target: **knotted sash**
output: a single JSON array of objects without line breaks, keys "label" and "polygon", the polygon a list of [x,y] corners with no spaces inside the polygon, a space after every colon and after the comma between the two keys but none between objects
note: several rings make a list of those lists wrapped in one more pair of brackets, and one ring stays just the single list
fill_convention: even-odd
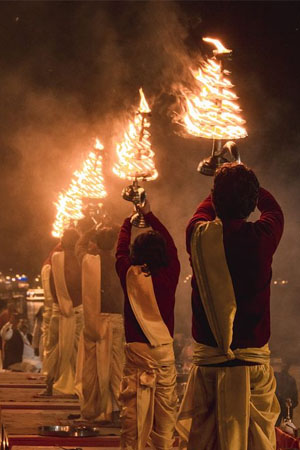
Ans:
[{"label": "knotted sash", "polygon": [[151,345],[154,347],[174,342],[168,329],[161,316],[154,293],[152,278],[151,276],[145,276],[145,274],[142,270],[142,266],[131,266],[127,272],[126,279],[126,284],[129,301],[134,314],[141,328]]},{"label": "knotted sash", "polygon": [[176,392],[176,374],[174,353],[172,343],[153,347],[146,343],[133,342],[125,345],[125,351],[126,361],[123,379],[121,384],[120,401],[122,405],[122,420],[121,449],[144,449],[147,443],[154,449],[173,449],[173,435],[175,426],[177,397]]},{"label": "knotted sash", "polygon": [[[176,396],[175,392],[176,374],[172,338],[168,329],[161,316],[154,293],[152,278],[145,275],[141,266],[130,266],[126,276],[126,284],[129,301],[136,319],[150,344],[135,342],[127,344],[125,348],[126,361],[123,380],[121,389],[120,400],[123,406],[122,418],[121,448],[144,448],[147,441],[154,448],[172,448],[176,409]],[[132,425],[132,417],[136,417],[137,436]],[[159,422],[156,432],[152,429],[155,414],[155,421]],[[155,402],[160,405],[155,413]],[[160,417],[159,408],[162,413]],[[130,399],[126,399],[129,394]]]},{"label": "knotted sash", "polygon": [[[249,421],[253,426],[252,435],[256,442],[252,448],[261,448],[261,443],[270,443],[265,448],[272,449],[274,442],[274,426],[278,412],[278,403],[275,396],[275,384],[273,372],[269,365],[270,353],[268,344],[260,348],[230,349],[233,335],[233,324],[236,311],[236,302],[231,278],[227,265],[223,242],[223,229],[221,220],[217,219],[211,222],[200,223],[195,227],[191,242],[191,252],[193,267],[201,299],[209,325],[217,343],[218,347],[212,347],[199,343],[195,343],[194,364],[191,370],[184,398],[180,410],[176,428],[181,436],[188,444],[188,450],[198,449],[203,450],[214,444],[210,440],[214,433],[213,427],[218,424],[218,441],[221,450],[247,449],[248,443],[248,431]],[[219,367],[215,368],[201,367],[208,364],[219,364],[235,358],[247,361],[256,362],[262,366]],[[209,375],[215,377],[213,384],[214,388],[210,400],[208,399],[206,379]],[[210,430],[206,438],[203,433],[200,440],[199,433],[205,429]],[[209,401],[216,405],[208,415]],[[198,446],[201,440],[204,446]],[[257,432],[258,428],[262,431]]]},{"label": "knotted sash", "polygon": [[206,367],[201,364],[224,362],[225,356],[221,356],[218,348],[209,347],[196,343],[195,345],[194,364],[191,369],[184,398],[179,411],[176,428],[182,440],[181,449],[187,448],[191,450],[205,450],[209,448],[218,448],[222,450],[254,450],[258,449],[275,450],[276,446],[275,435],[275,425],[279,412],[279,405],[275,395],[276,383],[272,368],[269,364],[269,349],[267,344],[261,348],[238,349],[234,351],[235,357],[242,360],[257,362],[259,365],[249,366],[225,367]]}]

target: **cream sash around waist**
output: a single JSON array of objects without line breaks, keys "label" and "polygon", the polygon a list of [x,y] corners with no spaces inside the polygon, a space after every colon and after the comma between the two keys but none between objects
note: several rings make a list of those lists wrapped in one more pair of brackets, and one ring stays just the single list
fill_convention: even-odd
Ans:
[{"label": "cream sash around waist", "polygon": [[[194,349],[193,362],[196,366],[211,364],[220,364],[228,361],[228,356],[223,353],[219,348],[215,347],[207,346],[203,344],[199,343],[195,343]],[[252,362],[260,364],[268,364],[270,360],[270,352],[269,345],[265,344],[262,348],[248,348],[236,349],[232,351],[233,358],[245,361]]]},{"label": "cream sash around waist", "polygon": [[145,276],[141,266],[131,266],[128,271],[126,277],[126,283],[127,291],[131,307],[136,318],[142,330],[152,346],[154,347],[173,342],[172,338],[167,327],[162,318],[156,300],[151,276]]}]

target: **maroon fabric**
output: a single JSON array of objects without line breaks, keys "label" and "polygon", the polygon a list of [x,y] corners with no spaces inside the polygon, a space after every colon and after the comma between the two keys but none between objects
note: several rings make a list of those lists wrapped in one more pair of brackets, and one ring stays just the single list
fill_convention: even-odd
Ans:
[{"label": "maroon fabric", "polygon": [[276,433],[276,446],[277,450],[292,449],[300,449],[300,440],[299,438],[295,438],[284,432],[280,429],[276,427],[275,429]]},{"label": "maroon fabric", "polygon": [[[270,335],[270,285],[272,273],[271,267],[273,255],[277,247],[283,232],[283,215],[280,207],[272,195],[264,189],[260,188],[258,203],[258,208],[261,213],[259,220],[255,222],[248,222],[243,219],[223,221],[223,238],[226,257],[234,288],[237,304],[237,311],[233,328],[233,339],[231,348],[261,347],[268,342]],[[192,283],[192,302],[193,316],[192,333],[195,341],[211,346],[217,346],[209,326],[201,301],[195,277],[193,274]],[[188,225],[186,235],[187,250],[190,254],[190,241],[195,224],[201,221],[212,221],[216,217],[210,195],[200,204]]]},{"label": "maroon fabric", "polygon": [[[180,270],[180,266],[175,245],[171,236],[167,230],[155,216],[151,212],[144,216],[147,222],[152,228],[163,236],[166,242],[169,265],[160,269],[152,276],[154,291],[159,309],[163,320],[168,328],[172,337],[174,332],[174,317],[175,293],[178,281]],[[124,312],[125,334],[127,342],[149,342],[140,327],[131,308],[127,293],[126,284],[126,275],[128,270],[131,265],[130,254],[131,223],[129,218],[126,218],[122,226],[119,235],[116,256],[116,268],[125,295]]]}]

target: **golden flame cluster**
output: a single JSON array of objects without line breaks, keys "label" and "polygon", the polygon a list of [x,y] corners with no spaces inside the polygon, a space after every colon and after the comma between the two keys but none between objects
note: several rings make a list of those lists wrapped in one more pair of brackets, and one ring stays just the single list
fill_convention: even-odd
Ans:
[{"label": "golden flame cluster", "polygon": [[79,220],[83,218],[82,208],[83,204],[83,198],[105,198],[107,195],[104,185],[102,169],[102,156],[101,152],[104,147],[97,138],[94,149],[94,150],[89,153],[88,157],[84,162],[81,171],[75,171],[69,187],[66,191],[61,192],[58,197],[58,201],[55,203],[57,210],[55,221],[53,225],[52,234],[55,237],[61,237],[65,229],[73,225]]},{"label": "golden flame cluster", "polygon": [[240,116],[241,109],[237,103],[238,98],[232,89],[234,87],[228,77],[231,72],[223,70],[221,56],[232,52],[225,48],[219,40],[208,38],[202,39],[216,47],[213,51],[214,56],[205,60],[197,70],[190,69],[195,83],[192,90],[180,86],[180,112],[174,115],[174,121],[184,127],[185,133],[193,136],[211,139],[239,139],[247,136],[247,132],[243,126],[245,122]]},{"label": "golden flame cluster", "polygon": [[[149,129],[150,125],[149,116],[151,110],[145,98],[142,88],[139,89],[140,98],[140,104],[137,112],[133,118],[129,123],[124,135],[122,142],[117,144],[116,149],[118,161],[113,168],[113,172],[121,178],[129,180],[139,179],[148,180],[153,180],[157,178],[158,174],[153,161],[154,153],[151,148],[150,135]],[[56,219],[53,225],[52,235],[56,237],[61,237],[65,229],[76,224],[76,222],[84,217],[82,212],[83,198],[97,198],[101,199],[107,196],[104,186],[102,167],[102,158],[101,151],[104,147],[97,138],[94,149],[83,164],[82,170],[74,172],[72,180],[68,189],[59,194],[58,200],[55,204],[57,209]]]},{"label": "golden flame cluster", "polygon": [[[197,70],[190,69],[194,80],[194,86],[192,90],[180,86],[180,103],[181,111],[174,116],[174,121],[184,128],[185,134],[212,139],[239,139],[248,135],[243,125],[245,122],[240,116],[241,109],[237,103],[238,98],[232,89],[233,85],[228,78],[229,72],[223,69],[221,56],[232,52],[223,46],[221,42],[215,39],[203,38],[207,42],[214,45],[213,57],[204,61]],[[142,88],[139,88],[140,102],[138,110],[128,124],[122,140],[116,147],[118,162],[113,166],[113,171],[120,179],[153,181],[158,175],[153,159],[154,153],[151,147],[150,136],[150,123],[149,118],[151,111],[144,95]],[[94,149],[84,163],[81,171],[76,171],[70,184],[69,189],[60,193],[56,204],[57,212],[52,233],[54,237],[60,237],[65,229],[73,225],[83,217],[82,209],[84,197],[101,199],[107,196],[103,181],[101,151],[103,147],[97,138]]]},{"label": "golden flame cluster", "polygon": [[149,119],[149,115],[151,111],[145,98],[142,88],[139,89],[140,97],[140,102],[138,110],[134,117],[129,123],[127,129],[124,134],[123,141],[117,145],[116,150],[118,158],[118,163],[115,164],[113,168],[113,172],[122,179],[132,180],[136,179],[153,180],[157,178],[158,174],[153,161],[154,153],[151,148],[150,135],[149,129],[150,125]]}]

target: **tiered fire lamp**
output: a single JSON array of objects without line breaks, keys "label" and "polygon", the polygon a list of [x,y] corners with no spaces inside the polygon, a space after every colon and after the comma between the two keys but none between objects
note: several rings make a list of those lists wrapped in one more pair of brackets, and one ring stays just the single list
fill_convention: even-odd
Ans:
[{"label": "tiered fire lamp", "polygon": [[151,148],[149,127],[150,123],[149,119],[151,111],[145,98],[142,88],[139,89],[140,97],[140,103],[139,108],[134,117],[129,123],[127,130],[125,131],[122,143],[117,145],[116,149],[119,161],[113,166],[113,172],[122,179],[132,180],[132,184],[123,189],[122,194],[123,199],[134,203],[134,213],[131,219],[131,223],[136,227],[140,228],[144,228],[148,226],[143,215],[139,209],[145,205],[146,194],[145,189],[139,185],[139,182],[153,180],[157,178],[158,174],[155,168],[153,159],[154,153]]},{"label": "tiered fire lamp", "polygon": [[58,202],[56,203],[57,211],[56,219],[53,225],[52,235],[56,237],[61,237],[64,230],[77,224],[79,220],[89,219],[96,224],[100,224],[105,214],[102,199],[107,196],[103,183],[102,164],[102,154],[103,146],[97,138],[94,148],[94,150],[89,153],[88,157],[84,162],[81,171],[75,171],[74,176],[71,182],[68,190],[59,194]]},{"label": "tiered fire lamp", "polygon": [[[246,137],[247,133],[243,126],[245,122],[238,114],[242,111],[237,103],[238,96],[232,91],[233,85],[227,76],[231,73],[224,68],[225,62],[231,58],[232,51],[224,47],[219,40],[208,38],[203,38],[204,41],[215,46],[212,58],[207,58],[196,71],[191,69],[195,82],[195,86],[193,91],[181,87],[180,92],[181,100],[181,112],[174,115],[174,121],[183,127],[183,135],[200,137],[208,139],[212,139],[212,152],[210,157],[200,162],[197,170],[204,175],[214,175],[216,169],[226,162],[240,161],[239,153],[234,140]],[[230,141],[222,145],[226,139]]]}]

